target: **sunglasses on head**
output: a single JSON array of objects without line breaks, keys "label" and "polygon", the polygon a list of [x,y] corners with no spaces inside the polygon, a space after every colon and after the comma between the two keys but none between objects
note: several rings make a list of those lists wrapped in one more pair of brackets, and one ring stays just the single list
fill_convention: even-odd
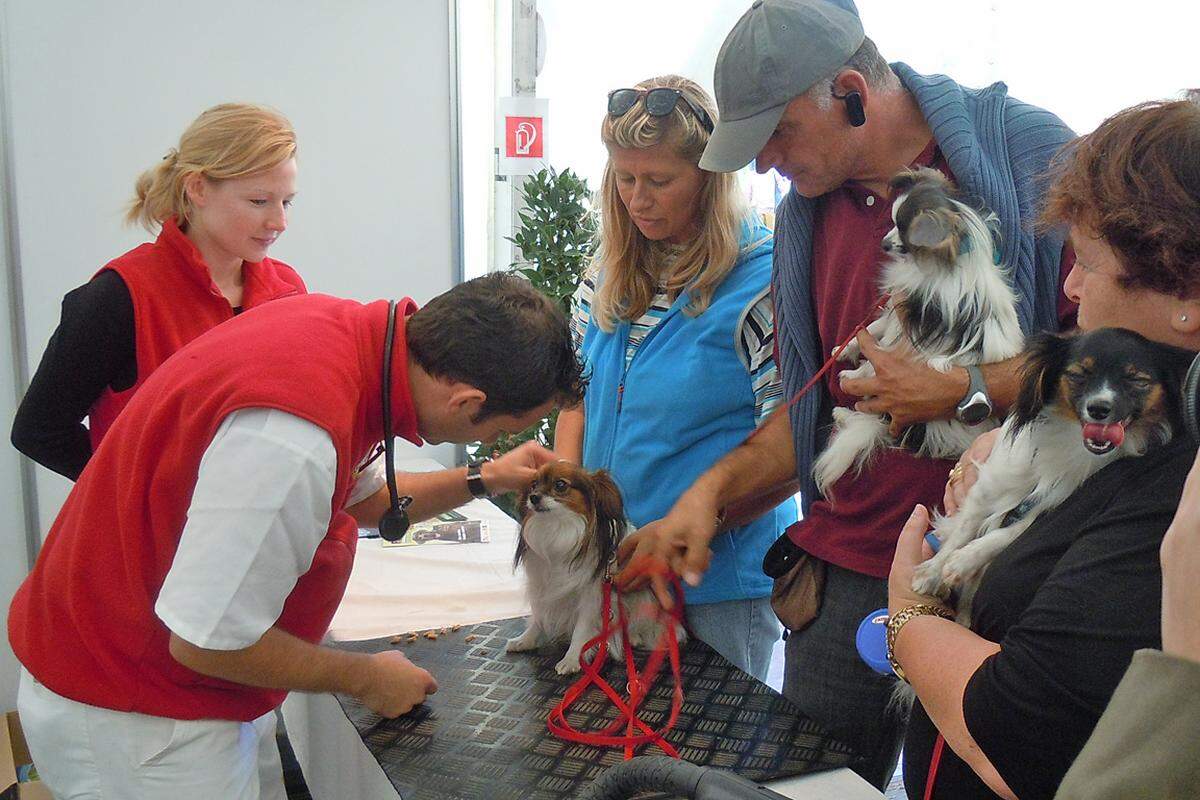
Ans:
[{"label": "sunglasses on head", "polygon": [[663,117],[672,113],[680,100],[683,100],[707,132],[712,135],[714,127],[712,120],[708,113],[679,90],[667,87],[660,87],[651,89],[622,88],[611,91],[608,95],[608,114],[614,117],[620,117],[629,111],[643,97],[647,113],[654,117]]}]

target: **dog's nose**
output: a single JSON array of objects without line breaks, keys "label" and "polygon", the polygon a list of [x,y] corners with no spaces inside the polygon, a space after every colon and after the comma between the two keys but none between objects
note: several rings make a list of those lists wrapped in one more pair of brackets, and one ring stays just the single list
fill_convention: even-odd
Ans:
[{"label": "dog's nose", "polygon": [[539,504],[541,497],[540,495],[535,493],[531,493],[528,497],[529,504],[536,507]]},{"label": "dog's nose", "polygon": [[885,238],[882,242],[881,247],[884,252],[891,252],[893,248],[892,244],[889,240]]},{"label": "dog's nose", "polygon": [[1092,421],[1099,422],[1106,421],[1111,414],[1113,409],[1112,403],[1106,400],[1094,399],[1087,402],[1085,408],[1087,414]]}]

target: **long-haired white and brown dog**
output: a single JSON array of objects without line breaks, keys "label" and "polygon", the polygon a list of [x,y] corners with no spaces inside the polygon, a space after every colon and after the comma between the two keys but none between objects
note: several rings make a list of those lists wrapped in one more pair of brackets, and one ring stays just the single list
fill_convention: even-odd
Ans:
[{"label": "long-haired white and brown dog", "polygon": [[[620,491],[606,471],[590,472],[570,462],[558,461],[542,466],[530,488],[523,494],[519,506],[524,515],[513,566],[524,565],[531,613],[525,632],[507,643],[507,652],[529,651],[550,643],[569,639],[568,651],[555,667],[560,675],[579,671],[583,646],[601,631],[603,581],[607,568],[613,565],[619,543],[629,532]],[[653,648],[658,641],[662,628],[655,613],[645,613],[649,607],[658,608],[652,592],[646,589],[621,595],[630,612],[628,630],[631,645],[636,648]],[[609,640],[608,652],[618,660],[624,658],[618,631]],[[680,644],[687,638],[683,628],[676,627]]]},{"label": "long-haired white and brown dog", "polygon": [[[890,297],[883,314],[866,328],[885,350],[907,342],[931,368],[947,373],[952,367],[992,363],[1012,357],[1021,350],[1023,340],[1013,294],[998,263],[990,218],[962,201],[946,178],[935,170],[925,168],[900,172],[890,183],[900,193],[893,206],[894,229],[883,239],[882,248],[892,256],[884,270],[881,289]],[[827,498],[834,483],[851,469],[860,470],[877,450],[894,444],[886,417],[842,408],[833,409],[834,428],[829,443],[814,465],[814,480]],[[908,427],[899,443],[926,457],[947,458],[960,456],[977,436],[997,426],[991,419],[972,426],[956,420],[941,420]],[[846,378],[870,377],[876,373],[869,361],[841,374]],[[857,341],[852,341],[841,353],[841,360],[856,362],[862,357]]]},{"label": "long-haired white and brown dog", "polygon": [[1039,335],[1031,340],[1017,405],[1004,424],[990,457],[978,466],[979,476],[955,516],[935,516],[934,531],[942,543],[938,553],[915,570],[913,588],[919,593],[946,597],[952,589],[959,589],[958,621],[968,622],[971,597],[986,566],[1041,515],[1061,504],[1089,477],[1118,459],[1141,456],[1183,430],[1181,388],[1193,353],[1153,342],[1129,330],[1110,328],[1076,336]]}]

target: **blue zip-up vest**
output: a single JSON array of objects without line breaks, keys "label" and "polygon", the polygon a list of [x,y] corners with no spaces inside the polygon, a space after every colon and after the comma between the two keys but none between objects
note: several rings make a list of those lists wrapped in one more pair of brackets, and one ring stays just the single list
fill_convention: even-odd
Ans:
[{"label": "blue zip-up vest", "polygon": [[[682,313],[689,301],[688,292],[681,293],[662,320],[646,335],[626,368],[626,351],[630,322],[621,322],[610,335],[590,319],[583,341],[583,358],[593,374],[585,396],[584,464],[588,469],[608,468],[624,496],[627,516],[638,527],[665,516],[679,496],[709,467],[742,442],[755,429],[755,399],[748,365],[743,362],[737,342],[745,313],[770,287],[772,247],[767,228],[760,225],[744,227],[740,259],[717,289],[707,310],[695,318]],[[762,573],[762,557],[777,537],[796,520],[796,504],[790,499],[750,524],[714,537],[711,565],[699,587],[685,587],[685,600],[689,605],[769,596],[773,583]]]}]

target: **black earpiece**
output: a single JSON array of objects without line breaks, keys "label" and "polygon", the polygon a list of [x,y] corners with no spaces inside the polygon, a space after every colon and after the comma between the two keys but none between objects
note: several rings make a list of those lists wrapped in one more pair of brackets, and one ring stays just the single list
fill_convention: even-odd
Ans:
[{"label": "black earpiece", "polygon": [[391,374],[393,343],[395,335],[397,306],[395,301],[390,301],[389,305],[384,348],[382,378],[382,406],[386,480],[389,492],[390,506],[380,518],[378,528],[380,536],[387,541],[392,542],[399,541],[407,531],[410,523],[407,509],[414,499],[410,496],[400,497],[396,483],[395,470],[394,435],[391,414]]},{"label": "black earpiece", "polygon": [[854,127],[859,127],[865,124],[866,118],[861,94],[857,91],[851,91],[842,96],[832,92],[833,98],[844,102],[849,122]]}]

